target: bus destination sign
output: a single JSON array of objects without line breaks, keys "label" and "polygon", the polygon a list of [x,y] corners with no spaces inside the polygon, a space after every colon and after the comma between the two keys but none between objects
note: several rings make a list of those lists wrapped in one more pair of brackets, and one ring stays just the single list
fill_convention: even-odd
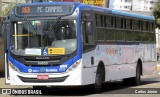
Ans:
[{"label": "bus destination sign", "polygon": [[20,6],[16,8],[16,15],[21,16],[40,16],[55,15],[67,15],[72,13],[74,8],[74,6],[72,5],[38,5],[40,6],[35,5],[33,6]]}]

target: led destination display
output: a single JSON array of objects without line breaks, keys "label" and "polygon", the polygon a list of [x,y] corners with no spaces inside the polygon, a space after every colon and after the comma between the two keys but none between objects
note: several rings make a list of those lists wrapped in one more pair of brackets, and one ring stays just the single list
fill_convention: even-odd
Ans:
[{"label": "led destination display", "polygon": [[34,6],[20,6],[16,8],[16,15],[21,16],[40,16],[55,15],[67,15],[72,13],[74,8],[74,6],[72,5],[38,5]]}]

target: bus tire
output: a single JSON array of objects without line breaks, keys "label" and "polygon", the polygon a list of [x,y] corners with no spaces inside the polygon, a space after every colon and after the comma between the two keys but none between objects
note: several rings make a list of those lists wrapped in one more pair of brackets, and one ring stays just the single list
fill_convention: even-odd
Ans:
[{"label": "bus tire", "polygon": [[94,90],[96,93],[100,93],[102,88],[103,78],[104,80],[103,76],[104,78],[104,69],[101,64],[100,66],[98,66],[95,79]]},{"label": "bus tire", "polygon": [[123,84],[128,86],[129,85],[133,85],[137,86],[140,85],[141,77],[141,69],[139,64],[137,64],[136,71],[136,76],[135,77],[123,79]]},{"label": "bus tire", "polygon": [[140,85],[141,79],[141,69],[139,64],[137,64],[136,72],[136,76],[132,78],[134,79],[132,79],[133,81],[133,85],[137,85],[136,86]]}]

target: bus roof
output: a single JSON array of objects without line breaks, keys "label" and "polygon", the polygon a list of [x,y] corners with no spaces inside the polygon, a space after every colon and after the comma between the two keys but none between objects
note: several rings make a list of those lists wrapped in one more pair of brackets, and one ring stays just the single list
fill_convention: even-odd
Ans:
[{"label": "bus roof", "polygon": [[81,6],[82,10],[84,6],[84,8],[88,7],[89,9],[89,7],[95,11],[104,12],[105,13],[109,13],[115,15],[126,16],[127,17],[136,18],[150,20],[154,20],[155,19],[154,16],[149,16],[141,14],[129,12],[117,10],[108,8],[106,8],[95,6],[88,5],[84,4],[81,4],[77,6]]},{"label": "bus roof", "polygon": [[126,16],[126,17],[137,18],[148,20],[154,20],[154,16],[149,16],[135,13],[127,12],[113,9],[100,7],[96,6],[88,5],[76,2],[35,2],[33,3],[21,4],[20,6],[36,5],[42,4],[46,5],[44,4],[48,5],[57,4],[61,5],[65,4],[63,5],[68,4],[72,4],[76,6],[74,7],[77,7],[81,9],[88,8],[93,10],[96,11],[108,13],[115,15]]},{"label": "bus roof", "polygon": [[149,20],[154,20],[154,16],[149,16],[141,14],[129,12],[122,11],[108,8],[104,8],[93,6],[93,8],[92,6],[93,10],[97,10],[106,11],[104,12],[109,13],[122,16],[132,17],[133,18],[137,18]]}]

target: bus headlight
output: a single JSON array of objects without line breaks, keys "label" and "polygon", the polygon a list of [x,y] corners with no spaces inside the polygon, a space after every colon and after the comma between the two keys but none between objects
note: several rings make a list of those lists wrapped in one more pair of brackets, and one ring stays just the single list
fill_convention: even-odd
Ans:
[{"label": "bus headlight", "polygon": [[14,70],[18,72],[20,72],[20,70],[10,62],[9,61],[9,66]]},{"label": "bus headlight", "polygon": [[78,67],[81,61],[82,60],[79,60],[77,61],[72,65],[68,68],[66,72],[72,71],[73,70]]}]

